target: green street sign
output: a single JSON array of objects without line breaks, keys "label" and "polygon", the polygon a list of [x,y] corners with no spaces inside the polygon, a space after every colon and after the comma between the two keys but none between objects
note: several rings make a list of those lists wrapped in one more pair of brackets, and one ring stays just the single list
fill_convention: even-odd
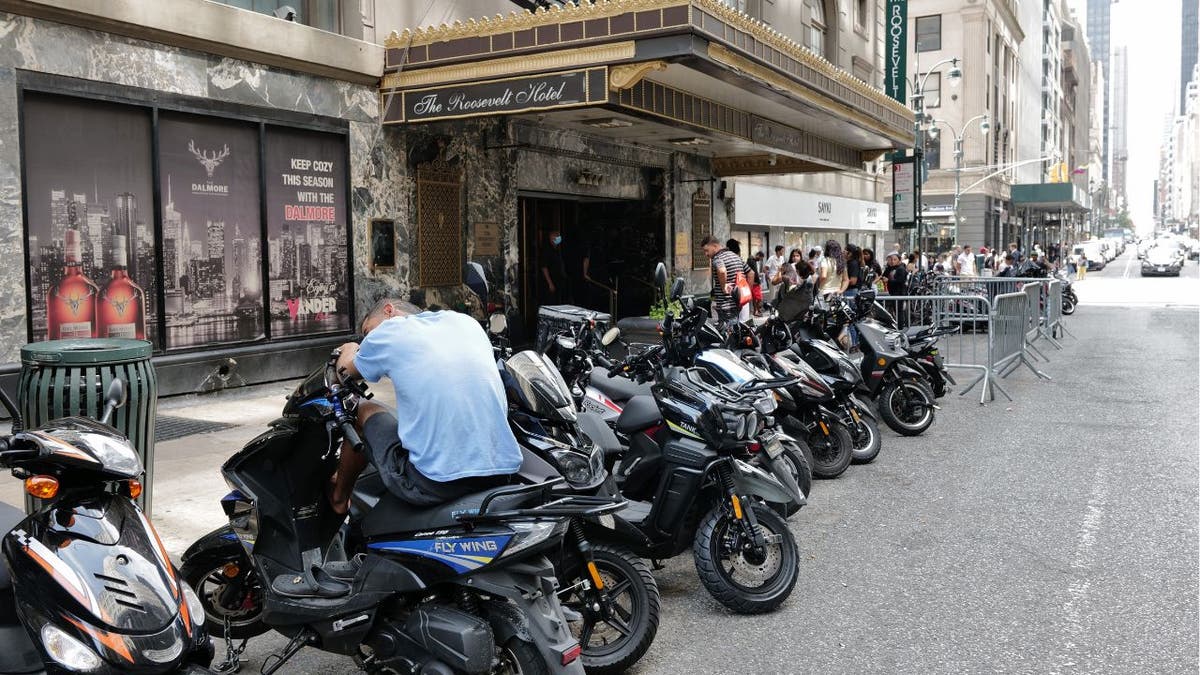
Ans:
[{"label": "green street sign", "polygon": [[907,0],[887,0],[885,14],[885,52],[884,83],[886,95],[907,106],[906,93],[907,25]]}]

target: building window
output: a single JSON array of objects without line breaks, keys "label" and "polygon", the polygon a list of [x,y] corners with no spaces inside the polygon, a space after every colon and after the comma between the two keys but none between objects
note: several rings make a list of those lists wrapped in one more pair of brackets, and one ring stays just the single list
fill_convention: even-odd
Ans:
[{"label": "building window", "polygon": [[937,51],[941,49],[941,15],[916,17],[916,33],[915,52]]},{"label": "building window", "polygon": [[924,102],[926,108],[936,108],[940,107],[941,82],[941,72],[932,72],[927,75],[927,77],[923,77],[924,81],[922,93],[924,94]]},{"label": "building window", "polygon": [[157,350],[189,349],[224,343],[246,343],[350,331],[353,314],[348,237],[346,135],[216,116],[28,91],[23,94],[26,225],[30,292],[28,314],[31,340],[83,337],[125,337],[150,340]]},{"label": "building window", "polygon": [[308,26],[335,33],[340,33],[340,20],[342,0],[214,0],[221,3],[260,13],[277,16],[277,11],[289,7],[295,11],[294,21]]},{"label": "building window", "polygon": [[870,12],[870,8],[871,2],[868,0],[857,0],[856,7],[856,16],[855,14],[856,26],[861,30],[865,30],[868,24],[868,16]]},{"label": "building window", "polygon": [[809,0],[810,16],[810,23],[808,27],[808,47],[819,55],[826,56],[826,47],[828,26],[824,0]]}]

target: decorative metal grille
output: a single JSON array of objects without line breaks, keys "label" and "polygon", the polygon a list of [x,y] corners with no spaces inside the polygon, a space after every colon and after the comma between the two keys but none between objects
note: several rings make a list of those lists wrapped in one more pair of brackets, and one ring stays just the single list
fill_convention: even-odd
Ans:
[{"label": "decorative metal grille", "polygon": [[692,262],[692,269],[703,269],[708,267],[708,261],[703,250],[702,241],[711,234],[712,198],[702,186],[692,195],[691,210]]},{"label": "decorative metal grille", "polygon": [[463,263],[462,192],[462,177],[461,170],[448,164],[443,160],[439,159],[417,166],[418,281],[420,287],[429,287],[457,285],[461,283]]}]

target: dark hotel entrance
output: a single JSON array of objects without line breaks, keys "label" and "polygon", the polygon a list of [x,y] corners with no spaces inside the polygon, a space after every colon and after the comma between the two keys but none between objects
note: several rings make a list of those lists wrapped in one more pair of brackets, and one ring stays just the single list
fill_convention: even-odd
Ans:
[{"label": "dark hotel entrance", "polygon": [[553,194],[526,194],[518,199],[521,222],[522,318],[530,336],[537,320],[537,308],[543,305],[573,304],[622,317],[647,315],[653,298],[651,279],[654,265],[664,259],[664,218],[661,196],[645,200],[600,199]]}]

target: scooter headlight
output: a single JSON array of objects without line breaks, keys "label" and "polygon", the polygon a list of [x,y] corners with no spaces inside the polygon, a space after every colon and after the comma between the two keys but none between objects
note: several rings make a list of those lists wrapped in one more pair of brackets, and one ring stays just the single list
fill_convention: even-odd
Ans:
[{"label": "scooter headlight", "polygon": [[775,411],[778,405],[775,397],[771,395],[766,395],[758,398],[753,405],[757,411],[764,415],[768,415]]},{"label": "scooter headlight", "polygon": [[203,625],[205,620],[205,614],[204,607],[200,599],[192,588],[185,583],[180,583],[192,623],[196,627]]},{"label": "scooter headlight", "polygon": [[588,484],[594,479],[590,457],[574,450],[555,450],[550,453],[555,459],[557,467],[565,479],[570,483],[574,485]]},{"label": "scooter headlight", "polygon": [[509,525],[514,532],[513,539],[500,555],[503,557],[512,556],[549,541],[560,538],[565,534],[567,527],[566,519],[556,521],[545,521],[513,523]]},{"label": "scooter headlight", "polygon": [[56,662],[68,670],[76,672],[90,672],[98,669],[102,666],[102,661],[96,652],[78,640],[52,624],[46,624],[41,631],[42,642],[49,656]]}]

